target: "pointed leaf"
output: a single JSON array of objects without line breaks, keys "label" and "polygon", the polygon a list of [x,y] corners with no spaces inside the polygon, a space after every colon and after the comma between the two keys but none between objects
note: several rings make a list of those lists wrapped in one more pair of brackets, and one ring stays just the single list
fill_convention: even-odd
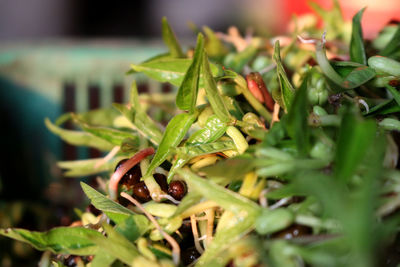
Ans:
[{"label": "pointed leaf", "polygon": [[169,48],[170,54],[173,57],[184,57],[184,55],[181,48],[179,43],[176,38],[175,34],[169,24],[166,17],[162,17],[162,34],[164,42],[167,46]]},{"label": "pointed leaf", "polygon": [[208,100],[214,112],[219,118],[223,122],[227,122],[230,120],[230,116],[229,112],[226,107],[221,95],[220,95],[215,81],[211,73],[210,64],[207,56],[204,52],[203,59],[202,68],[202,72],[204,76],[204,86]]},{"label": "pointed leaf", "polygon": [[114,146],[113,144],[102,139],[89,133],[81,131],[67,130],[59,127],[54,124],[46,117],[45,122],[46,127],[52,132],[57,135],[63,140],[68,143],[77,146],[86,146],[96,148],[103,151],[107,151],[111,150]]},{"label": "pointed leaf", "polygon": [[86,255],[91,255],[95,253],[98,248],[96,244],[89,239],[93,236],[98,237],[102,237],[101,233],[91,229],[80,227],[58,227],[52,229],[47,232],[42,232],[30,231],[23,229],[12,228],[4,229],[0,229],[0,234],[32,245],[35,249],[42,250],[48,250],[54,253],[63,254]]},{"label": "pointed leaf", "polygon": [[195,108],[196,103],[199,85],[200,70],[201,66],[204,47],[204,38],[202,34],[199,34],[198,36],[196,49],[195,50],[193,60],[184,77],[181,85],[178,90],[176,98],[176,105],[182,110],[187,110],[193,113]]},{"label": "pointed leaf", "polygon": [[340,129],[338,142],[337,143],[337,150],[335,158],[335,176],[346,184],[354,173],[362,159],[370,142],[374,138],[376,131],[376,123],[372,120],[364,120],[349,112],[343,115],[343,117]]},{"label": "pointed leaf", "polygon": [[281,98],[283,103],[283,107],[286,113],[287,112],[289,111],[293,100],[295,91],[287,76],[282,64],[280,53],[280,46],[279,41],[276,41],[275,44],[274,49],[274,53],[273,57],[275,62],[277,66],[276,67],[278,78],[281,90]]},{"label": "pointed leaf", "polygon": [[155,168],[162,164],[168,156],[171,150],[172,149],[178,146],[197,117],[197,113],[193,114],[183,113],[177,115],[173,118],[171,120],[168,124],[165,131],[162,139],[154,157],[153,158],[146,172],[145,176],[151,175]]},{"label": "pointed leaf", "polygon": [[[138,72],[141,72],[150,77],[160,82],[168,82],[176,86],[180,86],[186,73],[192,62],[192,59],[170,58],[162,59],[156,60],[149,62],[145,62],[138,65],[131,64],[131,68]],[[220,70],[215,64],[211,64],[211,70],[213,75],[216,76],[219,74]],[[202,77],[200,75],[200,88],[203,83]]]},{"label": "pointed leaf", "polygon": [[300,87],[296,92],[291,108],[289,111],[287,119],[287,127],[289,136],[293,138],[296,144],[299,154],[303,156],[307,155],[310,147],[308,119],[307,90],[308,83],[309,77],[309,73],[304,79]]},{"label": "pointed leaf", "polygon": [[121,222],[128,218],[129,216],[134,215],[134,212],[113,201],[105,196],[86,184],[81,181],[81,186],[86,195],[90,199],[93,206],[107,214],[111,219],[117,223]]},{"label": "pointed leaf", "polygon": [[350,55],[351,61],[361,63],[359,64],[367,65],[367,62],[365,50],[364,46],[362,29],[361,24],[361,20],[363,13],[365,10],[365,8],[363,8],[353,17],[352,24],[352,33],[350,45]]}]

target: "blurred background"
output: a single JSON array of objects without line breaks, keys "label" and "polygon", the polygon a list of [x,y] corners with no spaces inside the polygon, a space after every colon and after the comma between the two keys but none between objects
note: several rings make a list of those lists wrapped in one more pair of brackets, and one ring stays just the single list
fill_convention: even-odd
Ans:
[{"label": "blurred background", "polygon": [[[85,198],[80,194],[79,179],[64,178],[55,164],[58,160],[69,160],[102,156],[99,151],[76,148],[64,144],[46,129],[43,122],[46,116],[53,121],[64,112],[74,111],[81,112],[94,108],[110,106],[112,102],[124,102],[127,98],[128,87],[131,78],[124,75],[131,63],[138,63],[152,56],[166,51],[161,41],[161,17],[166,16],[181,42],[185,45],[194,43],[195,35],[187,23],[190,22],[200,27],[206,25],[216,31],[226,31],[229,26],[236,25],[243,34],[251,27],[255,33],[270,35],[286,33],[291,16],[312,12],[305,0],[167,0],[106,1],[80,0],[0,0],[0,114],[2,159],[0,163],[0,227],[21,227],[33,230],[45,230],[58,225],[69,225],[74,219],[73,207],[84,207]],[[400,7],[397,0],[354,0],[341,2],[344,17],[350,19],[361,7],[368,6],[363,19],[364,33],[366,37],[372,38],[390,18],[400,19]],[[0,266],[35,266],[40,253],[36,252],[20,243],[0,238]],[[145,82],[140,90],[150,90],[145,86],[164,91],[165,87]],[[332,0],[316,0],[320,5],[326,8],[332,6]],[[93,183],[93,177],[85,177],[84,181]]]}]

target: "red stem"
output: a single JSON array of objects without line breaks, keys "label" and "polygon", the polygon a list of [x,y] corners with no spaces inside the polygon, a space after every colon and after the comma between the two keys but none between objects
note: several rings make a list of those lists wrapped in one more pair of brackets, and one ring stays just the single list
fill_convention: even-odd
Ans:
[{"label": "red stem", "polygon": [[118,190],[118,184],[121,179],[131,168],[137,164],[142,160],[148,156],[154,154],[155,150],[151,147],[142,150],[138,152],[133,156],[121,165],[113,174],[110,179],[109,184],[109,191],[111,199],[116,199]]}]

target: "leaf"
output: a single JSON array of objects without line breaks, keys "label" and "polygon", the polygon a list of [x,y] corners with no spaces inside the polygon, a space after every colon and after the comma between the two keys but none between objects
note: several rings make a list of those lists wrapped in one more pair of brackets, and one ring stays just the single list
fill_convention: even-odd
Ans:
[{"label": "leaf", "polygon": [[[357,65],[357,63],[343,63],[333,62],[335,68],[331,65],[326,56],[325,50],[324,46],[322,42],[318,42],[316,46],[316,60],[321,69],[323,73],[335,86],[335,91],[340,92],[345,90],[352,89],[356,88],[374,78],[376,74],[373,69],[364,65]],[[354,69],[350,67],[354,65]]]},{"label": "leaf", "polygon": [[76,118],[92,126],[96,126],[113,127],[114,125],[113,123],[115,118],[120,114],[114,109],[110,107],[111,108],[106,108],[96,109],[81,113],[73,114],[77,117]]},{"label": "leaf", "polygon": [[206,199],[211,200],[215,202],[223,208],[232,212],[238,216],[248,216],[249,220],[254,217],[260,212],[260,208],[257,204],[243,196],[230,190],[218,185],[213,182],[209,180],[204,179],[200,177],[188,170],[178,170],[178,172],[185,180],[191,189],[203,195]]},{"label": "leaf", "polygon": [[230,120],[230,116],[229,112],[226,107],[221,95],[219,93],[216,83],[214,79],[210,68],[210,64],[207,56],[204,51],[202,66],[202,71],[204,79],[204,86],[208,100],[214,112],[219,118],[223,122],[227,122]]},{"label": "leaf", "polygon": [[234,158],[230,158],[223,161],[218,161],[216,164],[202,168],[200,171],[206,173],[208,177],[219,177],[226,178],[229,180],[226,182],[236,181],[234,180],[243,179],[244,175],[253,170],[258,165],[263,165],[263,163],[257,164],[257,160],[253,158],[243,156],[239,156]]},{"label": "leaf", "polygon": [[199,193],[195,192],[191,191],[193,192],[188,192],[185,196],[181,201],[181,202],[178,206],[176,211],[175,211],[174,215],[171,216],[172,218],[178,216],[179,216],[185,211],[196,204],[197,204],[201,201],[202,197]]},{"label": "leaf", "polygon": [[[186,73],[192,62],[192,59],[170,58],[166,59],[162,59],[156,60],[149,62],[142,63],[138,65],[131,65],[131,68],[138,72],[142,72],[148,76],[160,82],[168,82],[176,86],[180,86]],[[219,73],[219,69],[215,65],[211,64],[212,75],[217,76]],[[200,75],[200,82],[199,80],[200,87],[202,87],[203,81],[202,77]]]},{"label": "leaf", "polygon": [[191,113],[193,113],[195,109],[198,92],[199,84],[200,70],[201,66],[204,47],[204,38],[202,34],[199,34],[198,36],[196,49],[195,50],[193,60],[184,77],[181,85],[178,90],[176,98],[176,105],[182,110],[187,110]]},{"label": "leaf", "polygon": [[155,168],[165,161],[169,154],[171,148],[174,148],[180,144],[189,129],[197,117],[197,113],[193,114],[183,113],[177,115],[173,118],[171,120],[168,124],[165,131],[162,139],[154,157],[153,158],[146,172],[145,176],[151,175]]},{"label": "leaf", "polygon": [[107,214],[112,220],[118,224],[126,220],[129,216],[134,215],[134,212],[113,201],[105,196],[86,184],[81,181],[81,186],[86,195],[90,199],[93,206]]},{"label": "leaf", "polygon": [[230,248],[233,244],[242,238],[254,228],[255,219],[256,218],[250,215],[246,216],[239,216],[235,218],[236,222],[230,227],[223,228],[216,232],[212,242],[201,256],[196,263],[196,266],[220,266],[218,259],[219,259],[218,255],[223,252]]},{"label": "leaf", "polygon": [[76,131],[63,129],[59,127],[54,124],[46,117],[45,122],[46,127],[52,132],[57,135],[63,140],[68,143],[72,145],[79,146],[86,146],[96,148],[103,151],[108,151],[112,149],[114,145],[104,140],[89,133],[81,131]]},{"label": "leaf", "polygon": [[145,113],[140,111],[136,112],[132,109],[127,108],[125,105],[114,103],[113,107],[120,111],[128,121],[131,127],[138,131],[141,135],[150,140],[153,144],[157,145],[161,142],[162,134],[160,130],[152,119]]},{"label": "leaf", "polygon": [[104,161],[104,158],[96,158],[84,160],[66,161],[61,161],[57,162],[57,166],[67,171],[62,174],[68,177],[75,177],[86,176],[105,172],[112,171],[115,167],[118,162],[124,158],[121,157],[117,157],[105,163],[98,167],[94,167],[100,162]]},{"label": "leaf", "polygon": [[362,67],[355,68],[346,76],[340,86],[341,86],[346,89],[352,89],[360,86],[364,84],[370,80],[375,77],[376,73],[375,72],[372,68],[365,66],[360,66]]},{"label": "leaf", "polygon": [[169,49],[170,54],[172,57],[176,57],[180,58],[184,57],[184,55],[180,46],[173,31],[168,22],[166,17],[162,17],[162,35],[164,42],[167,46]]},{"label": "leaf", "polygon": [[346,183],[348,182],[356,170],[363,157],[366,152],[368,145],[374,137],[376,132],[376,123],[372,120],[363,120],[355,115],[348,111],[343,117],[339,132],[339,135],[337,143],[337,149],[334,162],[335,162],[335,169],[334,171],[336,178]]},{"label": "leaf", "polygon": [[37,250],[48,250],[53,253],[60,254],[89,255],[95,254],[98,248],[95,243],[89,239],[93,236],[97,237],[102,236],[101,233],[94,230],[82,227],[57,227],[45,232],[27,231],[29,230],[14,228],[0,229],[0,235],[1,235],[30,244]]},{"label": "leaf", "polygon": [[234,54],[231,60],[225,60],[225,63],[226,67],[230,68],[237,72],[243,72],[243,70],[244,66],[252,60],[256,55],[257,54],[260,43],[258,39],[254,38],[253,40],[244,50]]},{"label": "leaf", "polygon": [[203,144],[189,145],[181,147],[177,147],[175,150],[176,153],[185,157],[191,158],[203,155],[229,150],[236,149],[234,142],[230,141],[218,141],[216,142],[209,143]]},{"label": "leaf", "polygon": [[379,104],[374,106],[375,107],[370,108],[369,112],[368,112],[363,115],[369,116],[378,115],[384,115],[393,113],[400,112],[400,107],[394,99],[389,99]]},{"label": "leaf", "polygon": [[111,226],[107,224],[103,224],[103,228],[104,228],[107,234],[107,238],[100,234],[100,236],[90,236],[90,240],[100,247],[103,250],[107,253],[120,260],[124,263],[130,265],[136,257],[140,255],[139,252],[135,246],[121,234],[114,230]]},{"label": "leaf", "polygon": [[205,48],[210,58],[221,59],[228,53],[228,50],[221,41],[216,35],[213,30],[206,26],[205,27],[204,25],[203,30],[206,36]]},{"label": "leaf", "polygon": [[149,230],[151,225],[149,221],[145,216],[137,214],[133,215],[131,215],[124,220],[118,223],[115,229],[118,233],[122,234],[125,238],[132,242],[136,241],[139,237],[143,235]]},{"label": "leaf", "polygon": [[286,124],[288,133],[290,137],[294,139],[298,151],[301,156],[306,156],[310,148],[310,133],[308,123],[308,117],[309,113],[308,110],[307,85],[308,87],[309,74],[307,74],[304,79],[300,87],[297,91],[293,100],[291,108],[289,111]]},{"label": "leaf", "polygon": [[395,88],[389,85],[386,86],[386,87],[388,90],[392,95],[397,104],[400,106],[400,92]]},{"label": "leaf", "polygon": [[274,47],[274,53],[273,58],[276,64],[276,66],[277,74],[281,90],[281,97],[284,110],[287,112],[289,111],[293,100],[295,91],[292,85],[288,79],[285,71],[283,67],[280,55],[280,46],[279,41],[276,41]]},{"label": "leaf", "polygon": [[352,33],[350,45],[350,55],[351,61],[361,63],[359,64],[367,65],[367,62],[365,50],[364,46],[362,29],[361,24],[361,19],[363,14],[366,8],[362,8],[353,18],[352,23]]},{"label": "leaf", "polygon": [[201,129],[192,134],[188,139],[186,143],[187,144],[192,144],[190,145],[198,144],[202,144],[211,142],[215,141],[221,137],[225,132],[227,128],[227,123],[222,122],[216,115],[212,115],[210,116],[209,116],[204,127],[204,128]]},{"label": "leaf", "polygon": [[116,146],[121,146],[122,142],[127,139],[134,140],[138,147],[139,143],[138,137],[134,132],[130,131],[119,130],[111,128],[105,127],[99,127],[91,126],[82,122],[78,122],[82,130],[102,139]]},{"label": "leaf", "polygon": [[112,265],[112,264],[116,259],[117,258],[105,252],[104,250],[100,249],[94,257],[90,264],[92,265],[90,266],[103,267],[108,267]]},{"label": "leaf", "polygon": [[379,54],[382,56],[391,57],[393,57],[395,53],[397,53],[400,47],[400,25],[399,25],[391,40],[389,42],[385,47]]}]

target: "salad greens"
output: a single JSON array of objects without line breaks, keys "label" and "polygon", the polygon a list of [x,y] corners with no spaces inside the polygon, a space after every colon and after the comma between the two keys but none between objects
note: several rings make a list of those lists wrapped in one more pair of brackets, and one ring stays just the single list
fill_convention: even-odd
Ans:
[{"label": "salad greens", "polygon": [[[398,266],[400,259],[392,254],[399,246],[400,173],[398,169],[399,150],[400,72],[400,25],[388,25],[373,42],[364,40],[361,23],[364,8],[352,17],[351,32],[342,18],[338,1],[328,12],[313,2],[312,6],[325,20],[325,33],[315,25],[303,25],[297,17],[295,30],[286,36],[277,38],[259,37],[244,38],[217,33],[206,27],[198,34],[196,48],[184,51],[165,17],[162,21],[163,39],[169,52],[132,66],[128,74],[140,72],[157,81],[172,83],[176,90],[153,99],[154,106],[142,105],[145,96],[138,94],[136,84],[132,84],[130,101],[127,105],[113,104],[114,109],[104,109],[78,114],[65,114],[55,123],[45,119],[46,126],[67,143],[97,148],[108,153],[102,158],[59,162],[59,167],[65,170],[65,176],[78,177],[96,174],[103,174],[96,188],[80,183],[93,209],[77,212],[80,218],[69,227],[58,227],[43,233],[14,228],[0,229],[0,234],[29,244],[44,252],[41,266],[65,266],[67,259],[73,258],[78,266],[290,266]],[[152,109],[161,110],[166,103],[177,107],[165,116],[171,119],[167,124],[159,123],[149,115]],[[63,129],[62,124],[70,119],[81,131]]]}]

